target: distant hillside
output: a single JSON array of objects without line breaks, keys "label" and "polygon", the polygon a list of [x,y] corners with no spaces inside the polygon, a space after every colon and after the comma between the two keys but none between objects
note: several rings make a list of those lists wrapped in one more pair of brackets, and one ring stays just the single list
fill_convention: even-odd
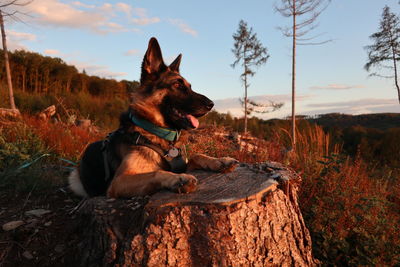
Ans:
[{"label": "distant hillside", "polygon": [[307,118],[310,122],[314,122],[322,126],[327,127],[331,127],[335,126],[341,128],[346,128],[354,126],[360,126],[368,128],[372,128],[384,130],[386,129],[400,127],[400,113],[385,113],[369,114],[355,115],[351,115],[336,113],[332,113],[328,114],[319,115],[314,118]]},{"label": "distant hillside", "polygon": [[[372,129],[385,130],[393,128],[400,128],[400,113],[381,113],[373,114],[351,115],[336,113],[331,113],[329,114],[325,114],[314,116],[306,116],[300,115],[296,116],[298,127],[307,127],[307,123],[315,123],[322,126],[326,129],[338,128],[343,129],[355,126],[359,126]],[[254,117],[250,117],[248,124],[248,128],[254,135],[259,136],[261,135],[267,138],[271,137],[268,134],[272,128],[283,128],[290,129],[290,118],[282,119],[275,119],[265,120]],[[233,117],[229,114],[218,113],[217,111],[211,111],[204,120],[207,124],[214,124],[228,126],[232,128],[235,131],[241,132],[243,125],[243,118],[239,118]]]},{"label": "distant hillside", "polygon": [[[62,59],[54,57],[44,56],[38,53],[21,50],[17,50],[9,53],[13,84],[14,89],[27,93],[38,95],[55,95],[84,92],[94,96],[101,96],[110,97],[121,96],[125,97],[127,92],[134,90],[140,84],[136,81],[117,81],[114,79],[107,79],[89,75],[83,70],[83,72],[79,72],[76,67],[65,63]],[[6,76],[5,69],[0,67],[0,85],[6,83]],[[0,65],[4,67],[4,61],[3,50],[0,49]]]}]

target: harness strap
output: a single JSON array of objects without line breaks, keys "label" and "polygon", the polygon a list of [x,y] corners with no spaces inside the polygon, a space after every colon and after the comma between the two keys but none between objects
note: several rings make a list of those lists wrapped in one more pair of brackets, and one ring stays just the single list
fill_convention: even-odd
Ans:
[{"label": "harness strap", "polygon": [[[147,147],[159,154],[162,159],[166,162],[169,167],[169,171],[176,173],[181,173],[186,171],[187,167],[187,163],[186,158],[183,157],[180,148],[178,156],[172,158],[168,155],[168,151],[164,150],[159,146],[155,145],[145,137],[138,132],[133,132],[130,138],[132,145],[143,146]],[[104,178],[106,182],[112,179],[111,175],[110,166],[107,153],[108,153],[108,146],[112,137],[117,133],[122,133],[120,129],[116,131],[108,134],[106,138],[103,140],[101,149],[104,163],[105,174],[105,178]]]},{"label": "harness strap", "polygon": [[104,140],[103,140],[101,149],[103,158],[105,174],[105,178],[104,178],[106,182],[110,180],[113,177],[110,177],[110,168],[107,153],[108,145],[110,141],[111,137],[116,133],[121,131],[120,130],[119,128],[117,131],[112,132],[108,134]]},{"label": "harness strap", "polygon": [[171,172],[178,173],[182,173],[186,171],[187,167],[187,163],[186,159],[182,156],[182,152],[179,148],[179,153],[177,157],[172,157],[168,156],[168,151],[167,151],[156,145],[152,143],[146,138],[138,133],[138,135],[139,135],[137,140],[136,145],[140,145],[145,146],[153,150],[160,155],[161,158],[166,161],[169,166]]},{"label": "harness strap", "polygon": [[105,174],[105,181],[109,181],[111,179],[110,174],[110,168],[107,158],[107,151],[105,148],[102,152],[104,164]]}]

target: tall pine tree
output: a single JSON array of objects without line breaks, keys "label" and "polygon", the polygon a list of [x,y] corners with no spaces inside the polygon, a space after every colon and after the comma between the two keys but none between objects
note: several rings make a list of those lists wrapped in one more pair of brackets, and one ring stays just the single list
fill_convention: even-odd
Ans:
[{"label": "tall pine tree", "polygon": [[244,133],[247,134],[247,117],[249,112],[248,108],[249,102],[247,94],[248,88],[249,86],[248,77],[251,77],[255,75],[254,67],[258,67],[266,63],[269,57],[266,46],[265,48],[258,39],[256,33],[253,33],[253,29],[248,27],[247,23],[241,20],[237,31],[233,36],[234,42],[234,47],[232,51],[236,59],[231,66],[234,68],[240,63],[243,68],[243,72],[241,75],[245,91],[243,103],[244,103]]},{"label": "tall pine tree", "polygon": [[370,75],[394,79],[394,83],[398,93],[398,100],[400,105],[400,89],[398,81],[398,76],[397,63],[400,59],[400,30],[399,17],[395,14],[391,12],[389,7],[385,6],[383,10],[382,17],[380,22],[379,31],[371,35],[370,38],[373,42],[373,44],[365,47],[368,54],[368,61],[364,66],[367,71],[371,71],[372,66],[381,70],[385,69],[391,71],[390,75],[379,74],[375,72],[371,73]]}]

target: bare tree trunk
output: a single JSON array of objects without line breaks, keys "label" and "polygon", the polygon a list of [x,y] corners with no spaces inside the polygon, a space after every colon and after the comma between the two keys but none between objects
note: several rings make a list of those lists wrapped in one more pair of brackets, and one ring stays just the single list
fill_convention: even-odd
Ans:
[{"label": "bare tree trunk", "polygon": [[292,149],[295,150],[296,148],[296,125],[295,106],[295,98],[296,94],[295,90],[296,80],[296,1],[293,1],[293,34],[292,55]]},{"label": "bare tree trunk", "polygon": [[9,91],[9,96],[11,109],[16,109],[14,98],[12,83],[11,72],[9,62],[8,52],[7,48],[6,39],[6,35],[4,27],[4,21],[2,12],[0,9],[0,23],[2,39],[3,48],[5,63],[6,72],[7,76],[7,80]]},{"label": "bare tree trunk", "polygon": [[135,198],[128,200],[108,200],[102,197],[87,200],[79,210],[77,232],[82,240],[66,259],[70,261],[69,266],[212,266],[314,266],[318,264],[312,256],[310,235],[304,223],[297,201],[297,193],[300,177],[283,166],[273,163],[265,163],[256,165],[243,164],[232,173],[220,174],[201,172],[194,173],[199,180],[198,190],[190,194],[176,194],[169,192],[159,192],[149,199]]},{"label": "bare tree trunk", "polygon": [[244,122],[244,135],[247,135],[247,101],[248,103],[247,96],[247,76],[245,76],[245,93],[244,102],[245,107]]},{"label": "bare tree trunk", "polygon": [[398,95],[399,105],[400,103],[400,89],[398,81],[397,65],[396,62],[396,54],[394,49],[394,45],[390,46],[392,47],[392,53],[393,59],[394,71],[395,85],[397,89]]},{"label": "bare tree trunk", "polygon": [[38,67],[35,72],[35,93],[39,94],[39,72]]},{"label": "bare tree trunk", "polygon": [[245,93],[244,102],[244,107],[245,111],[244,118],[244,135],[247,135],[247,100],[247,91],[248,87],[247,82],[247,71],[246,56],[246,52],[244,49],[243,53],[244,69],[245,67],[244,78]]},{"label": "bare tree trunk", "polygon": [[26,70],[23,70],[22,75],[22,91],[25,92],[26,90]]}]

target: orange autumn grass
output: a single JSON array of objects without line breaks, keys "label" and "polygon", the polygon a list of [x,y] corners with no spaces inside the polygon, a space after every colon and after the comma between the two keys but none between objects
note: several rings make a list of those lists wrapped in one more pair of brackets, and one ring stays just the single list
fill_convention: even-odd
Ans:
[{"label": "orange autumn grass", "polygon": [[9,122],[1,124],[2,131],[6,141],[12,143],[18,141],[22,141],[28,138],[28,133],[36,135],[46,148],[47,151],[58,156],[72,160],[77,161],[85,147],[92,142],[102,139],[105,134],[103,131],[88,131],[79,127],[61,122],[53,123],[41,120],[33,116],[23,115],[22,121]]},{"label": "orange autumn grass", "polygon": [[[400,179],[382,168],[373,168],[362,161],[360,157],[353,158],[343,155],[341,144],[333,144],[329,135],[320,127],[313,124],[297,132],[298,140],[294,153],[283,149],[290,144],[288,129],[277,129],[272,140],[256,140],[252,143],[239,149],[237,142],[215,132],[224,133],[225,129],[211,126],[193,132],[190,138],[192,142],[188,146],[188,153],[203,153],[213,156],[229,156],[237,158],[239,161],[252,163],[269,160],[282,162],[291,166],[302,176],[303,180],[299,194],[299,200],[304,218],[313,238],[314,254],[327,265],[361,265],[392,266],[399,262],[400,239],[398,234],[399,230],[400,213],[399,209]],[[61,123],[44,123],[32,117],[24,116],[25,126],[35,133],[52,152],[68,159],[77,160],[88,143],[104,138],[106,132],[89,132],[78,127]],[[20,124],[8,127],[8,131],[3,131],[9,142],[25,137]]]},{"label": "orange autumn grass", "polygon": [[[400,249],[400,238],[398,234],[400,217],[399,202],[399,190],[400,178],[381,166],[376,167],[363,162],[360,156],[361,150],[355,159],[345,155],[340,144],[333,144],[329,135],[319,125],[311,125],[297,132],[297,142],[295,152],[286,154],[285,162],[302,175],[303,180],[299,195],[299,201],[308,227],[312,235],[314,252],[326,264],[341,265],[367,265],[392,266],[400,261],[399,255]],[[280,129],[282,139],[288,139],[288,129]]]},{"label": "orange autumn grass", "polygon": [[297,132],[298,140],[295,151],[288,151],[284,149],[290,142],[288,129],[278,129],[275,133],[272,141],[257,140],[252,150],[245,146],[240,150],[235,142],[219,135],[213,134],[224,130],[217,127],[210,127],[200,131],[193,135],[193,142],[190,146],[191,151],[203,153],[213,156],[229,156],[237,158],[239,161],[252,163],[269,160],[282,162],[289,165],[301,174],[303,180],[299,194],[299,200],[305,220],[313,238],[314,254],[327,265],[369,265],[392,266],[399,260],[398,255],[400,240],[398,233],[399,229],[400,213],[398,208],[399,202],[399,179],[384,179],[385,174],[380,171],[381,177],[376,175],[377,171],[368,166],[360,157],[352,158],[344,155],[341,144],[333,144],[330,137],[320,126],[311,125]]}]

